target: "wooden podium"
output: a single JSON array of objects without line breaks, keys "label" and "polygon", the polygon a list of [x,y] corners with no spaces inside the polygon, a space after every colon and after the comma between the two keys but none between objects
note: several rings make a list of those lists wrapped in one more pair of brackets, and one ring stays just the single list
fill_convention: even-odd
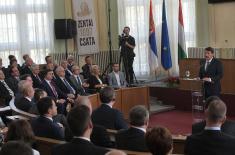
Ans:
[{"label": "wooden podium", "polygon": [[203,87],[203,82],[204,81],[193,78],[180,78],[180,82],[179,89],[184,90],[198,91],[202,91]]}]

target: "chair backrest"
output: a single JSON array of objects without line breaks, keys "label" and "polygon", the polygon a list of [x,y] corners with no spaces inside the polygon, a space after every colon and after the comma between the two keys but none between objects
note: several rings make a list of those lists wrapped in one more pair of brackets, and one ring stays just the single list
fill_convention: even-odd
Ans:
[{"label": "chair backrest", "polygon": [[55,145],[67,143],[64,141],[62,141],[49,138],[39,137],[35,137],[36,141],[36,145],[37,149],[40,153],[42,155],[51,155],[52,151],[52,149]]},{"label": "chair backrest", "polygon": [[9,104],[9,105],[13,112],[18,113],[16,114],[22,115],[29,118],[29,119],[34,118],[38,117],[37,116],[37,115],[26,112],[21,110],[16,107],[14,101],[15,103],[15,98],[12,98]]}]

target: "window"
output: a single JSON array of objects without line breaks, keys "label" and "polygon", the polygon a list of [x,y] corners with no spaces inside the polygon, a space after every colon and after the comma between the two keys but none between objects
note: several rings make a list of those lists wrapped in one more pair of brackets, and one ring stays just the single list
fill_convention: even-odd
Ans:
[{"label": "window", "polygon": [[22,61],[22,54],[28,53],[36,63],[45,63],[41,62],[47,54],[53,51],[53,21],[53,13],[52,0],[0,0],[0,56],[3,60],[3,65],[7,66],[9,64],[8,59],[8,55],[11,54],[15,55],[19,63],[23,62]]}]

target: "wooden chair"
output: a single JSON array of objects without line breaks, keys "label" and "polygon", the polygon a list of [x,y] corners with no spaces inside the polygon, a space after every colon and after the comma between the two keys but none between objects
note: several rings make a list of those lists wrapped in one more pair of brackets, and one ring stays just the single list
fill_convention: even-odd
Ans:
[{"label": "wooden chair", "polygon": [[52,149],[55,145],[62,144],[66,143],[66,141],[62,141],[49,138],[39,137],[35,137],[36,141],[36,145],[37,149],[40,153],[40,155],[51,155],[52,151]]},{"label": "wooden chair", "polygon": [[20,115],[29,119],[36,118],[37,116],[37,115],[26,112],[21,110],[16,107],[14,101],[15,101],[15,97],[14,99],[13,97],[9,104],[10,107],[14,113]]}]

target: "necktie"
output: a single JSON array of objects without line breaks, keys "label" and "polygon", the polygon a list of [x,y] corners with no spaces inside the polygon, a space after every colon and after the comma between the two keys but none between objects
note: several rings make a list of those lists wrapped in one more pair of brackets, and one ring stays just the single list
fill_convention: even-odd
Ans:
[{"label": "necktie", "polygon": [[36,77],[40,82],[41,83],[42,82],[39,76],[37,74]]},{"label": "necktie", "polygon": [[52,89],[53,93],[56,98],[58,98],[58,94],[57,93],[54,85],[52,81],[50,81],[50,85]]},{"label": "necktie", "polygon": [[13,98],[14,94],[14,93],[10,88],[5,81],[2,81],[3,84],[8,91],[11,97],[12,96]]},{"label": "necktie", "polygon": [[69,89],[70,93],[75,94],[75,91],[72,87],[67,81],[68,80],[64,79],[64,82],[67,88]]},{"label": "necktie", "polygon": [[205,71],[207,70],[210,63],[209,61],[206,62]]},{"label": "necktie", "polygon": [[77,76],[78,85],[81,86],[82,86],[82,82],[79,76]]}]

